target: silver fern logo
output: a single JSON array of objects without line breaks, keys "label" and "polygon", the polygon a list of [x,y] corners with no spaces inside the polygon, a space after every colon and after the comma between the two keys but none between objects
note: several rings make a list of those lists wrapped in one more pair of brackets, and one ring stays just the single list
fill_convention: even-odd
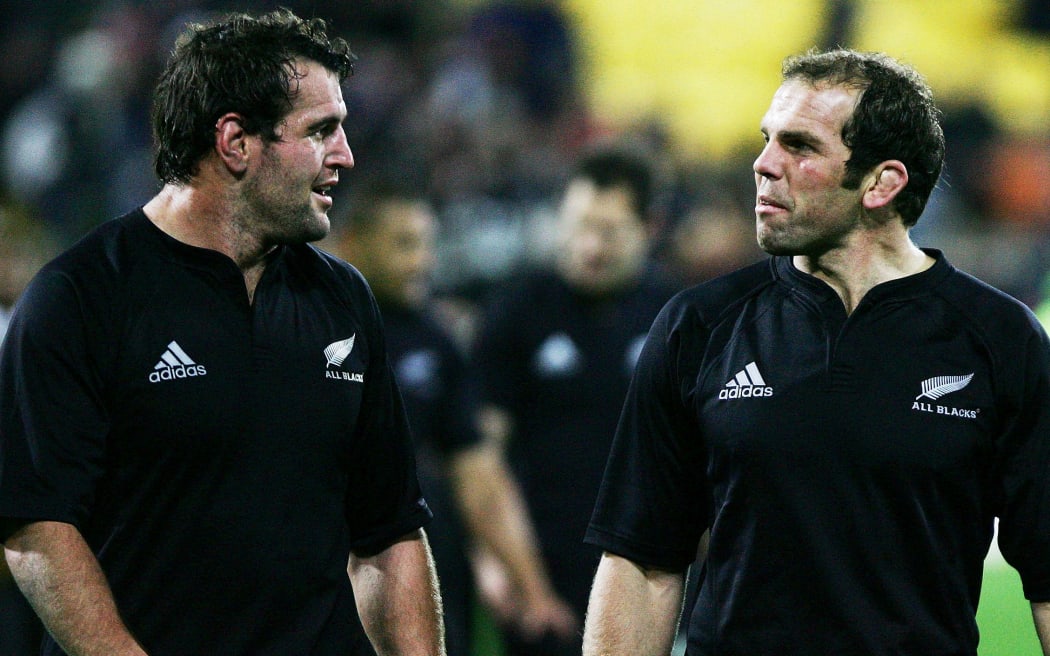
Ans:
[{"label": "silver fern logo", "polygon": [[941,376],[928,379],[921,383],[922,393],[917,396],[915,400],[919,400],[925,398],[932,400],[936,400],[946,395],[963,389],[970,383],[975,374],[971,373],[967,375],[951,376]]},{"label": "silver fern logo", "polygon": [[352,351],[356,335],[350,336],[350,338],[334,342],[326,347],[324,351],[328,367],[340,367]]},{"label": "silver fern logo", "polygon": [[980,409],[963,408],[953,407],[932,403],[947,395],[962,390],[970,384],[974,377],[974,373],[964,375],[944,376],[935,377],[924,380],[921,384],[921,392],[912,403],[912,410],[927,413],[972,420],[978,417]]},{"label": "silver fern logo", "polygon": [[327,363],[325,371],[325,377],[331,380],[364,383],[364,373],[345,371],[339,369],[353,350],[356,334],[349,338],[331,343],[323,350]]}]

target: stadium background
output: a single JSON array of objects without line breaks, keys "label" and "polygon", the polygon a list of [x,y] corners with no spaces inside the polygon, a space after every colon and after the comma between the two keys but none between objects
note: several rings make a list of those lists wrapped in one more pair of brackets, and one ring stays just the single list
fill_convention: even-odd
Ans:
[{"label": "stadium background", "polygon": [[[469,336],[470,304],[523,263],[550,256],[552,204],[576,152],[597,139],[624,139],[643,145],[658,158],[668,190],[659,201],[665,232],[656,256],[688,281],[698,280],[757,256],[748,236],[753,215],[751,162],[762,143],[756,126],[778,82],[780,59],[813,46],[843,45],[887,52],[914,64],[929,80],[944,111],[949,153],[944,177],[914,233],[918,243],[943,248],[953,262],[1039,308],[1050,263],[1050,5],[1046,0],[657,0],[585,0],[496,2],[476,0],[381,0],[310,2],[289,0],[281,5],[329,19],[359,55],[358,72],[347,86],[348,134],[358,165],[339,188],[343,207],[352,204],[355,187],[392,174],[417,184],[435,202],[441,221],[438,292],[461,303],[464,335]],[[207,0],[73,2],[69,0],[0,1],[0,269],[30,269],[93,225],[142,203],[157,189],[151,175],[147,95],[181,23],[230,9],[270,9],[279,3]],[[983,635],[981,656],[1024,656],[1039,652],[1015,574],[992,553],[979,615]],[[496,653],[484,624],[482,653]]]}]

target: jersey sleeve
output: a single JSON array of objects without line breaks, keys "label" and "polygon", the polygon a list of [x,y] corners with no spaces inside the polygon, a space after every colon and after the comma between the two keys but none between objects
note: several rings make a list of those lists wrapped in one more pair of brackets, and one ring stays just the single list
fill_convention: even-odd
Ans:
[{"label": "jersey sleeve", "polygon": [[473,384],[468,375],[465,359],[452,342],[448,341],[441,346],[442,388],[443,393],[440,400],[440,412],[435,430],[439,448],[443,454],[448,455],[479,445],[481,438],[475,422],[477,407],[477,395]]},{"label": "jersey sleeve", "polygon": [[[699,539],[709,523],[710,495],[706,484],[702,440],[689,400],[696,376],[683,372],[682,363],[688,330],[683,319],[689,312],[672,301],[655,320],[644,346],[625,401],[592,518],[585,537],[586,542],[643,564],[671,569],[684,569],[694,560]],[[699,360],[702,351],[691,354]]]},{"label": "jersey sleeve", "polygon": [[527,323],[519,310],[523,290],[516,286],[507,290],[486,307],[481,323],[480,331],[472,352],[471,365],[480,404],[493,404],[514,411],[520,399],[527,380],[525,368],[526,349],[523,340],[522,328]]},{"label": "jersey sleeve", "polygon": [[87,325],[83,298],[68,277],[53,269],[45,269],[31,284],[21,298],[0,353],[0,538],[6,538],[23,523],[39,520],[65,522],[80,528],[90,513],[97,482],[104,472],[109,418],[104,408],[102,378],[93,355],[98,345],[91,326]]},{"label": "jersey sleeve", "polygon": [[361,414],[350,459],[350,483],[346,503],[346,516],[351,532],[351,549],[360,556],[372,555],[384,549],[403,535],[425,525],[433,517],[422,495],[416,471],[413,442],[402,397],[389,362],[379,311],[370,295],[372,312],[369,339],[371,345]]},{"label": "jersey sleeve", "polygon": [[1050,344],[1045,333],[1036,325],[1028,340],[1021,361],[1021,373],[1012,375],[1012,380],[1023,386],[1020,397],[1000,439],[997,460],[1002,505],[1000,511],[999,546],[1007,562],[1017,569],[1021,577],[1025,596],[1032,601],[1050,601],[1050,483]]}]

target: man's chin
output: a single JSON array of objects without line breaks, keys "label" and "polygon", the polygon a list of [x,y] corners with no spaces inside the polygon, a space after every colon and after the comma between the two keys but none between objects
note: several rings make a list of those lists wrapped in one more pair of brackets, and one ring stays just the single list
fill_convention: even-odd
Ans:
[{"label": "man's chin", "polygon": [[305,226],[303,232],[301,241],[306,242],[313,242],[321,240],[328,236],[330,232],[331,226],[330,222],[326,214],[322,214]]},{"label": "man's chin", "polygon": [[788,244],[769,235],[764,236],[760,234],[757,240],[759,247],[769,255],[780,256],[788,256],[797,254],[797,249]]},{"label": "man's chin", "polygon": [[764,245],[759,243],[760,248],[769,255],[774,256],[792,256],[796,254],[793,250],[777,245]]}]

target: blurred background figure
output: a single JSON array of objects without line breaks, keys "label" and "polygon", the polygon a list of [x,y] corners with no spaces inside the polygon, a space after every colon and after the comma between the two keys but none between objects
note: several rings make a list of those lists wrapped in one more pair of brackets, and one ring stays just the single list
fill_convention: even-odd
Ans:
[{"label": "blurred background figure", "polygon": [[729,272],[764,257],[757,245],[753,219],[743,210],[728,202],[697,203],[686,211],[669,232],[663,257],[671,271],[688,287]]},{"label": "blurred background figure", "polygon": [[523,503],[498,449],[482,441],[475,427],[476,400],[469,387],[461,347],[451,338],[434,313],[430,291],[435,223],[430,205],[417,194],[394,186],[376,184],[351,200],[352,210],[347,220],[335,222],[335,233],[323,244],[356,266],[365,275],[379,303],[387,335],[389,356],[402,392],[416,442],[418,475],[435,517],[427,532],[437,565],[445,614],[447,647],[449,656],[465,656],[472,653],[474,583],[467,553],[470,544],[476,540],[499,557],[521,594],[517,624],[530,634],[551,631],[566,633],[575,628],[570,610],[557,598],[540,562],[535,540],[525,517]]},{"label": "blurred background figure", "polygon": [[[585,155],[571,174],[562,196],[557,227],[560,239],[555,261],[551,267],[525,271],[494,293],[484,315],[473,361],[482,399],[481,424],[488,439],[502,445],[523,490],[551,580],[582,622],[590,584],[599,553],[580,541],[592,509],[614,429],[641,344],[655,315],[677,287],[668,276],[661,274],[649,259],[649,247],[657,227],[651,220],[656,181],[648,157],[628,147],[603,147]],[[517,655],[578,654],[581,649],[580,636],[525,636],[511,624],[513,585],[506,598],[490,600],[504,621],[504,636],[508,653]]]},{"label": "blurred background figure", "polygon": [[18,205],[0,196],[0,342],[5,335],[11,310],[29,281],[41,266],[57,253],[57,242],[49,233],[46,226],[36,217],[30,214],[26,208]]}]

